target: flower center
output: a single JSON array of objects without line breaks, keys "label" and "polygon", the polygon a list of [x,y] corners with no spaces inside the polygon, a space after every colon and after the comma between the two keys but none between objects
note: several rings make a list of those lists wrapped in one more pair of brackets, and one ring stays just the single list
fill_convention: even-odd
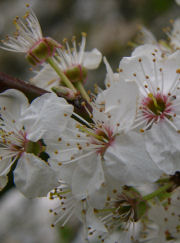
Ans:
[{"label": "flower center", "polygon": [[96,152],[101,155],[103,156],[107,148],[112,145],[115,139],[115,137],[112,130],[108,127],[103,124],[98,127],[92,128],[94,129],[89,129],[84,126],[78,125],[78,128],[82,131],[86,133],[90,138],[90,143],[96,145],[97,145]]},{"label": "flower center", "polygon": [[40,141],[34,142],[30,140],[27,139],[27,135],[25,131],[23,130],[22,130],[17,133],[13,132],[6,133],[2,131],[1,133],[1,137],[3,144],[5,147],[9,147],[10,151],[14,152],[17,156],[18,157],[20,157],[23,152],[29,153],[33,153],[33,154],[38,156],[42,151],[43,153],[44,148],[42,145],[42,143]]},{"label": "flower center", "polygon": [[141,109],[144,116],[148,121],[149,122],[152,120],[157,121],[160,119],[168,118],[169,120],[171,117],[170,111],[171,112],[172,110],[172,106],[171,108],[172,103],[170,101],[169,97],[160,93],[158,93],[154,95],[151,93],[149,93],[147,98],[146,96],[142,101],[142,105]]},{"label": "flower center", "polygon": [[115,137],[112,130],[108,127],[104,126],[101,127],[103,128],[99,128],[95,129],[95,134],[101,138],[102,139],[96,139],[92,138],[92,143],[98,145],[102,146],[97,149],[97,153],[103,156],[108,147],[112,145],[115,139]]},{"label": "flower center", "polygon": [[147,105],[147,106],[154,114],[159,115],[163,112],[164,112],[164,111],[166,107],[165,101],[161,98],[163,97],[154,97],[152,93],[151,92],[148,96],[150,99],[148,104]]}]

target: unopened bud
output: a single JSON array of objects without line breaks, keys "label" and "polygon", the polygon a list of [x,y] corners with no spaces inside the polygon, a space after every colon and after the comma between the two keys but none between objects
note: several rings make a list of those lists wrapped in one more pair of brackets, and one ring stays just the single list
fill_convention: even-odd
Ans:
[{"label": "unopened bud", "polygon": [[53,90],[56,94],[61,96],[62,97],[63,97],[68,100],[75,100],[77,98],[78,94],[78,92],[76,92],[66,87],[60,86],[54,86],[56,87],[52,87],[52,92]]}]

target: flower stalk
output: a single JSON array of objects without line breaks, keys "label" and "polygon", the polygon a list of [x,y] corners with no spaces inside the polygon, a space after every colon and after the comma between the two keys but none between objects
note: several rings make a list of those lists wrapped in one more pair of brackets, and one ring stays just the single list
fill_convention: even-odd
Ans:
[{"label": "flower stalk", "polygon": [[76,88],[79,90],[83,98],[88,102],[90,102],[90,97],[89,96],[84,88],[84,87],[81,81],[77,81],[79,82],[75,83]]},{"label": "flower stalk", "polygon": [[69,88],[76,92],[76,88],[74,86],[71,82],[66,76],[60,69],[56,63],[53,59],[54,58],[48,58],[47,61],[52,68],[54,69],[61,79],[62,82]]},{"label": "flower stalk", "polygon": [[171,188],[172,187],[174,183],[172,182],[170,182],[168,183],[163,186],[159,188],[155,191],[141,198],[144,199],[142,200],[148,201],[154,198],[159,196],[160,194],[164,192],[164,193],[168,191],[167,190]]}]

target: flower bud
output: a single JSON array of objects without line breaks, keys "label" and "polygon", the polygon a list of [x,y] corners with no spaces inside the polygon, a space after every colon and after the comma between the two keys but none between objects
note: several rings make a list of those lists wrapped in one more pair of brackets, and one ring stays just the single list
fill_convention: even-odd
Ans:
[{"label": "flower bud", "polygon": [[53,90],[56,94],[61,96],[68,100],[75,100],[79,94],[79,93],[72,90],[66,87],[60,86],[54,86],[56,87],[52,87],[52,92]]}]

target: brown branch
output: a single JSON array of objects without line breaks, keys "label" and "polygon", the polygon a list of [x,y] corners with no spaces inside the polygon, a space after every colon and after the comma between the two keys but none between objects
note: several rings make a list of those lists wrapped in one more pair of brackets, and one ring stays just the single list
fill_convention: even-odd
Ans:
[{"label": "brown branch", "polygon": [[[50,92],[40,88],[39,88],[26,82],[10,76],[4,73],[0,72],[0,92],[2,92],[9,89],[16,89],[22,92],[26,95],[29,100],[29,102],[31,102],[36,98],[46,93],[48,93]],[[86,107],[91,111],[92,109],[88,103],[80,96],[79,96],[74,100],[67,100],[66,97],[63,97],[63,95],[59,93],[55,93],[60,97],[62,97],[64,98],[71,104],[74,106],[74,111],[86,119],[92,122],[87,112],[83,106],[81,105],[83,101],[84,102],[86,103]]]},{"label": "brown branch", "polygon": [[28,83],[18,79],[10,76],[4,73],[0,72],[0,92],[2,92],[8,89],[16,89],[22,92],[26,95],[30,102],[34,99],[43,94],[47,93],[49,92],[45,90],[37,87],[33,85],[29,84]]}]

